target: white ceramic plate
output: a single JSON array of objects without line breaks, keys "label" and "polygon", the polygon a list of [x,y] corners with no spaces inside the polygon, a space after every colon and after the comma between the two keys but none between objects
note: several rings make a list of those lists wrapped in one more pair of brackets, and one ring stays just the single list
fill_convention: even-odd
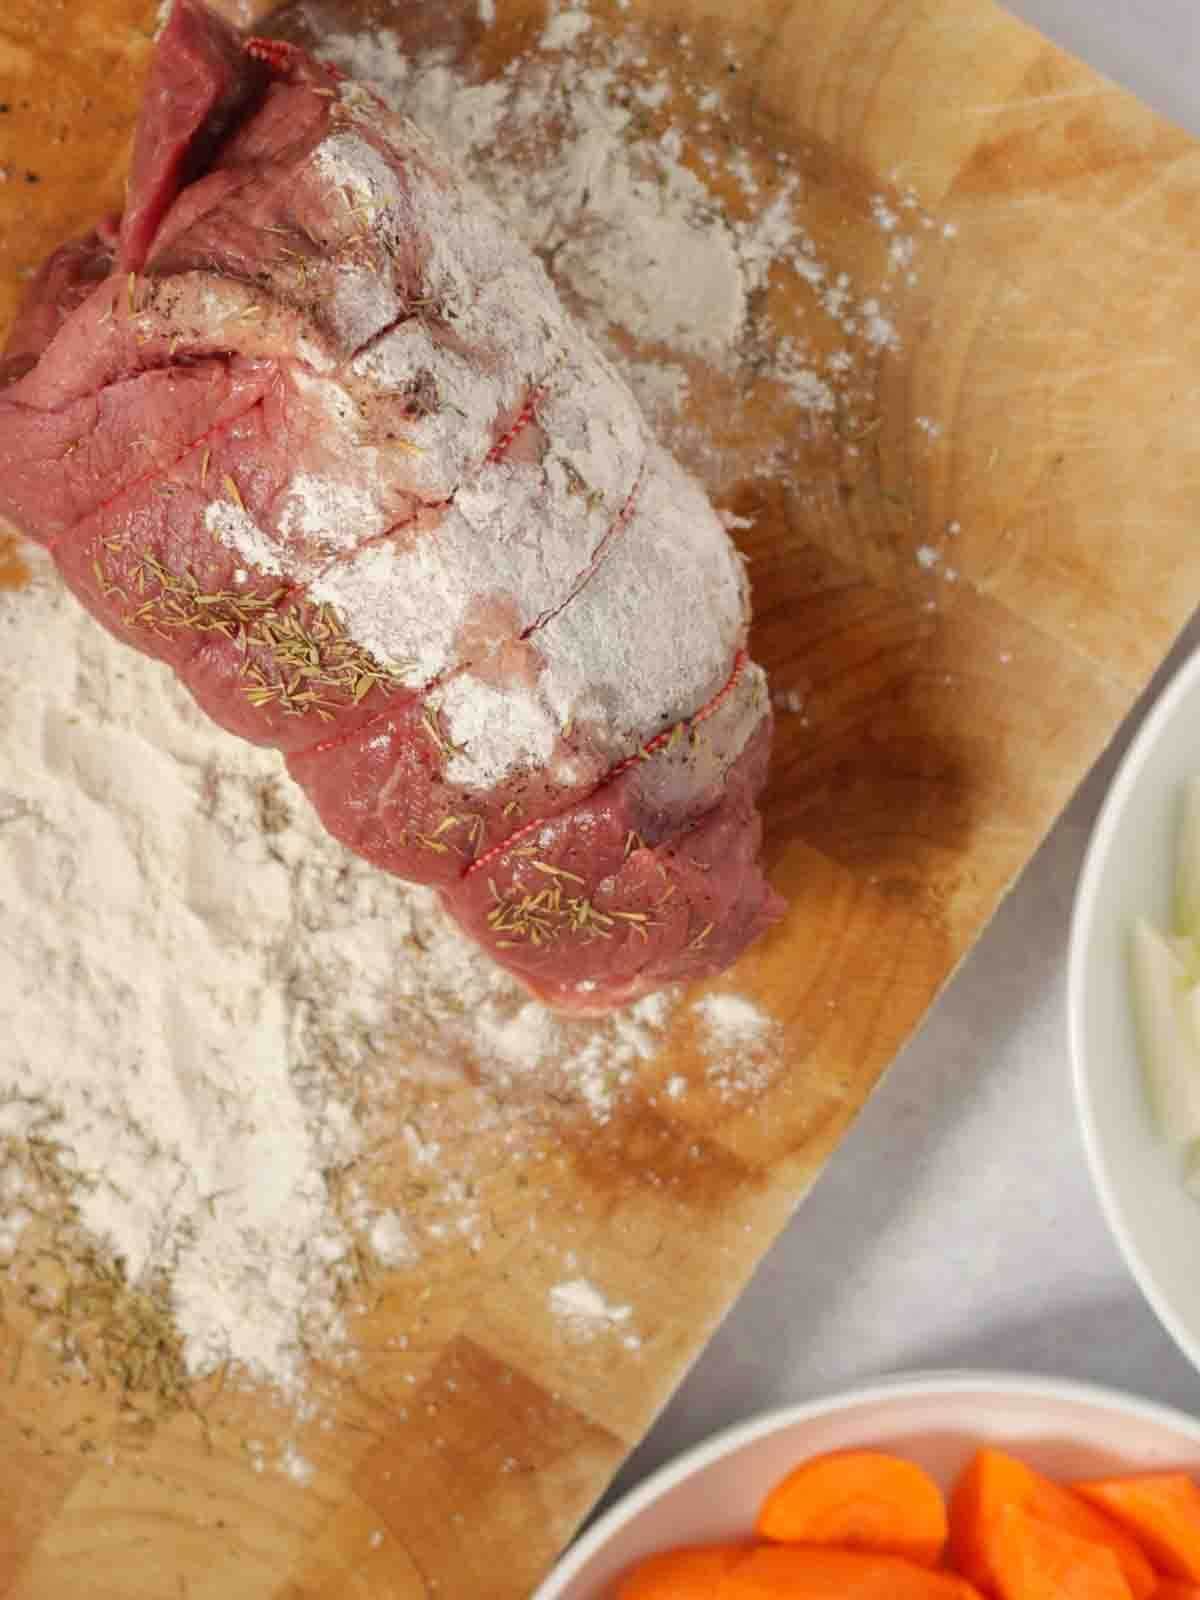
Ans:
[{"label": "white ceramic plate", "polygon": [[871,1446],[897,1451],[925,1466],[946,1487],[981,1441],[1009,1446],[1042,1472],[1067,1478],[1172,1466],[1200,1472],[1200,1420],[1096,1386],[1009,1376],[949,1373],[899,1379],[771,1414],[722,1433],[656,1473],[598,1520],[535,1593],[533,1600],[610,1600],[614,1580],[640,1558],[673,1545],[718,1540],[749,1532],[762,1497],[775,1482],[807,1456],[827,1450]]},{"label": "white ceramic plate", "polygon": [[1200,773],[1200,656],[1197,652],[1176,673],[1151,710],[1122,761],[1095,826],[1078,887],[1070,935],[1068,1010],[1075,1093],[1088,1160],[1106,1218],[1133,1274],[1157,1315],[1192,1363],[1200,1367],[1200,1206],[1183,1189],[1178,1162],[1154,1129],[1145,1095],[1133,1021],[1127,955],[1129,933],[1136,916],[1143,915],[1165,932],[1170,928],[1176,828],[1184,782]]}]

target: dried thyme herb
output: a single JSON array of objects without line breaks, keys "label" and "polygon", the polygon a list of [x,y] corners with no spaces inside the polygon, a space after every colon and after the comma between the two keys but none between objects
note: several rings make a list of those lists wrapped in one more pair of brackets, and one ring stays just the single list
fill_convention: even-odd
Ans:
[{"label": "dried thyme herb", "polygon": [[[383,664],[349,636],[331,604],[312,606],[303,602],[283,611],[280,607],[288,592],[284,585],[264,596],[228,588],[205,592],[189,568],[176,573],[152,554],[141,554],[132,579],[133,597],[120,587],[98,559],[92,568],[105,596],[117,594],[130,605],[122,620],[129,628],[147,628],[165,638],[184,632],[221,635],[239,644],[243,652],[242,691],[253,707],[274,705],[289,716],[314,712],[325,721],[346,704],[358,704],[374,689],[393,690],[402,686],[405,663]],[[126,549],[126,540],[105,541],[107,550]]]}]

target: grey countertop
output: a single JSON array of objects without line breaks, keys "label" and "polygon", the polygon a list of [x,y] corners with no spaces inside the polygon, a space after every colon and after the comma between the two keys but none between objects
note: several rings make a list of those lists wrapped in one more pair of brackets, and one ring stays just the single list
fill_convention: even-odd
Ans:
[{"label": "grey countertop", "polygon": [[1200,133],[1200,10],[1194,0],[1006,0],[1007,8],[1051,37],[1056,43],[1087,60],[1095,68],[1127,86],[1162,113],[1195,133]]}]

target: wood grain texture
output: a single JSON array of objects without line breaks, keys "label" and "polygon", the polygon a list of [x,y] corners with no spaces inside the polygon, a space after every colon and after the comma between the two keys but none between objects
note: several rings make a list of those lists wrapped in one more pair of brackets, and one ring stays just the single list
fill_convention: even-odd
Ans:
[{"label": "wood grain texture", "polygon": [[[716,81],[736,53],[735,134],[757,160],[785,148],[803,178],[806,221],[823,259],[869,278],[884,246],[868,202],[907,183],[958,233],[896,305],[902,349],[877,363],[874,432],[855,458],[828,432],[798,438],[787,478],[721,484],[753,526],[743,537],[758,602],[754,647],[779,686],[804,693],[806,716],[782,718],[766,814],[772,877],[791,903],[787,922],[740,963],[735,986],[762,1001],[784,1028],[782,1067],[757,1099],[732,1105],[706,1090],[686,1019],[608,1127],[547,1120],[520,1174],[475,1115],[468,1085],[439,1098],[437,1133],[477,1173],[492,1224],[479,1251],[457,1243],[388,1282],[352,1330],[360,1357],[349,1375],[321,1374],[324,1416],[301,1426],[264,1396],[197,1385],[195,1409],[147,1429],[62,1371],[36,1339],[36,1315],[7,1295],[0,1362],[0,1594],[8,1600],[430,1600],[516,1600],[527,1594],[679,1379],[869,1092],[1166,652],[1198,598],[1192,405],[1200,385],[1200,149],[983,0],[634,0],[625,18],[646,28],[654,62],[676,60],[679,28],[692,35],[691,77]],[[48,247],[116,203],[153,15],[148,0],[7,0],[0,37],[0,321],[11,315],[26,275]],[[498,0],[498,26],[483,30],[472,5],[339,3],[324,9],[347,24],[387,13],[407,44],[443,42],[491,74],[528,44],[545,18],[540,0]],[[546,1307],[568,1251],[611,1300],[636,1306],[641,1346],[573,1339]],[[294,1440],[317,1470],[307,1487],[253,1468],[245,1442]],[[694,420],[737,459],[719,381],[695,374]],[[954,520],[956,582],[919,566],[916,549]],[[819,342],[823,332],[772,283],[774,317]],[[680,1071],[695,1087],[678,1105],[657,1091]],[[764,400],[751,428],[791,426]],[[621,26],[616,7],[597,1],[597,26]],[[923,415],[942,422],[937,440],[913,425]]]}]

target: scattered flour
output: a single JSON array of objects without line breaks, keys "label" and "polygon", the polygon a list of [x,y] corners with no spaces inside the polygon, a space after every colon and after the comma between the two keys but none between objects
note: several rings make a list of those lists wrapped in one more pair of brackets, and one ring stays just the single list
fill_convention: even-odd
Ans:
[{"label": "scattered flour", "polygon": [[[594,318],[602,318],[619,328],[636,328],[642,338],[687,351],[717,355],[734,344],[746,317],[746,296],[754,284],[740,262],[735,236],[708,225],[704,211],[709,197],[701,182],[684,166],[665,158],[655,167],[632,160],[619,146],[596,160],[587,178],[587,202],[577,230],[561,246],[556,266]],[[584,176],[576,170],[571,187]]]},{"label": "scattered flour", "polygon": [[900,342],[896,329],[876,298],[870,298],[863,301],[859,309],[859,320],[864,338],[871,349],[878,351],[886,349],[894,350],[899,348]]},{"label": "scattered flour", "polygon": [[[613,357],[671,447],[717,492],[737,478],[786,476],[805,437],[838,425],[849,438],[865,420],[856,408],[873,404],[872,366],[901,348],[898,293],[918,283],[922,237],[935,229],[914,191],[868,197],[870,218],[888,240],[880,283],[873,290],[826,261],[803,223],[803,187],[780,153],[769,163],[700,130],[661,125],[673,99],[666,73],[648,76],[635,31],[602,36],[582,7],[555,7],[535,50],[486,83],[444,52],[408,53],[390,31],[346,34],[312,2],[325,56],[375,89],[444,145],[497,204],[523,240],[543,257],[566,300]],[[792,278],[806,288],[817,341],[776,327],[759,299]],[[782,420],[769,436],[739,419],[765,385],[800,421],[798,431]],[[691,401],[708,391],[708,409],[728,410],[737,447],[719,446],[686,415]],[[722,202],[704,174],[724,171],[737,183],[740,204]],[[724,114],[721,90],[706,87],[696,106],[719,125]],[[832,329],[839,346],[827,355],[818,349]],[[721,375],[718,389],[695,381],[700,373]]]},{"label": "scattered flour", "polygon": [[584,10],[564,10],[551,17],[541,35],[540,46],[545,51],[566,51],[575,46],[591,26],[591,18]]},{"label": "scattered flour", "polygon": [[701,998],[691,1008],[699,1023],[700,1042],[706,1065],[706,1080],[725,1099],[734,1099],[748,1089],[762,1087],[771,1077],[779,1031],[778,1024],[750,1000],[733,992],[717,992]]},{"label": "scattered flour", "polygon": [[355,132],[341,132],[328,137],[318,146],[314,157],[316,168],[332,186],[346,194],[361,206],[371,207],[376,205],[380,196],[387,194],[395,188],[395,177],[389,164],[382,154]]},{"label": "scattered flour", "polygon": [[311,1481],[315,1473],[314,1465],[297,1451],[296,1447],[290,1441],[284,1446],[280,1460],[281,1469],[296,1483],[301,1486],[307,1486]]},{"label": "scattered flour", "polygon": [[652,421],[663,419],[668,421],[682,410],[687,397],[689,379],[687,371],[676,362],[630,361],[623,363],[626,377],[640,405]]},{"label": "scattered flour", "polygon": [[419,1253],[412,1240],[403,1218],[394,1211],[387,1211],[379,1214],[371,1224],[368,1237],[375,1258],[385,1267],[396,1268],[411,1266],[419,1259]]},{"label": "scattered flour", "polygon": [[550,1309],[571,1336],[588,1341],[602,1333],[626,1326],[632,1321],[633,1309],[630,1305],[613,1305],[607,1302],[601,1292],[587,1279],[581,1277],[561,1282],[550,1289],[548,1298]]},{"label": "scattered flour", "polygon": [[831,384],[809,365],[791,339],[780,339],[776,363],[776,376],[799,407],[811,415],[829,417],[837,411],[837,396]]},{"label": "scattered flour", "polygon": [[665,992],[645,996],[615,1019],[612,1035],[601,1045],[596,1038],[581,1043],[573,1055],[573,1070],[581,1093],[594,1119],[602,1123],[608,1121],[621,1092],[633,1081],[635,1064],[653,1059],[672,1008],[672,1001]]},{"label": "scattered flour", "polygon": [[273,575],[280,575],[283,569],[270,542],[244,508],[231,501],[212,501],[205,510],[205,525],[208,531],[243,559],[263,572]]},{"label": "scattered flour", "polygon": [[[297,536],[320,543],[326,553],[353,547],[355,543],[384,531],[386,520],[376,496],[360,482],[350,482],[334,477],[299,472],[290,480],[286,500],[279,518],[279,531],[289,538]],[[257,559],[244,550],[247,559]]]},{"label": "scattered flour", "polygon": [[716,993],[705,997],[695,1003],[693,1010],[701,1021],[706,1051],[712,1053],[733,1051],[756,1047],[764,1042],[775,1025],[772,1019],[751,1001],[735,993]]},{"label": "scattered flour", "polygon": [[465,673],[428,698],[441,715],[449,741],[457,750],[445,768],[449,780],[473,789],[491,790],[517,767],[539,768],[549,760],[557,738],[556,726],[536,695],[516,687],[499,690]]}]

